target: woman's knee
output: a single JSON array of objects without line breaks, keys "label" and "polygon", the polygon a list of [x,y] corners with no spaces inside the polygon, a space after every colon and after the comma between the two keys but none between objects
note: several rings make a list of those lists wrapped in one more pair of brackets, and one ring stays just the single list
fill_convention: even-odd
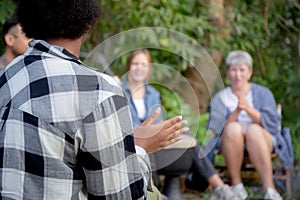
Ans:
[{"label": "woman's knee", "polygon": [[229,122],[225,127],[223,131],[223,137],[229,138],[231,139],[242,138],[243,135],[242,131],[242,127],[240,123],[236,122]]},{"label": "woman's knee", "polygon": [[264,135],[263,130],[264,130],[260,125],[256,124],[252,124],[248,126],[245,133],[245,137],[247,141],[251,141],[252,140],[257,141],[258,138],[263,139],[264,137]]},{"label": "woman's knee", "polygon": [[245,135],[246,145],[249,146],[249,145],[253,146],[261,144],[264,144],[256,141],[266,141],[267,144],[270,149],[272,149],[272,138],[270,134],[261,126],[257,124],[251,124],[247,129]]}]

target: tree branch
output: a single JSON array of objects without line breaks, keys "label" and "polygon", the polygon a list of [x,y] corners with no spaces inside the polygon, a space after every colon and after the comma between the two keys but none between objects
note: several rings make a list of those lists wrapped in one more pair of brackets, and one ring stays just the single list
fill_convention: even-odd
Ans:
[{"label": "tree branch", "polygon": [[260,70],[263,77],[266,78],[266,71],[264,63],[261,55],[259,47],[256,47],[256,52],[258,59],[259,65],[260,63],[261,68],[260,69],[262,70]]},{"label": "tree branch", "polygon": [[291,2],[294,6],[300,10],[300,3],[296,0],[291,0]]},{"label": "tree branch", "polygon": [[300,30],[299,28],[298,35],[298,54],[300,58]]},{"label": "tree branch", "polygon": [[270,4],[270,0],[265,0],[264,13],[264,23],[265,29],[266,31],[268,36],[270,36],[270,32],[268,26],[268,16]]},{"label": "tree branch", "polygon": [[[287,27],[291,28],[293,31],[298,32],[298,28],[293,25],[290,24],[287,19],[286,19],[280,15],[278,15],[278,17],[281,22],[279,23],[282,25],[283,29],[284,27],[287,31],[286,26]],[[280,23],[283,22],[285,24]],[[284,24],[286,27],[283,26]]]}]

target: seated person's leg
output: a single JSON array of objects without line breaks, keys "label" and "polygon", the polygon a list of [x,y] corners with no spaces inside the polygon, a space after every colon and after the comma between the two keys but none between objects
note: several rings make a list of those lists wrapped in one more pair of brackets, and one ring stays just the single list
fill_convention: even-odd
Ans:
[{"label": "seated person's leg", "polygon": [[[228,185],[225,185],[223,181],[215,169],[212,163],[207,156],[206,152],[201,147],[199,143],[197,143],[196,148],[195,146],[194,151],[193,164],[191,169],[190,172],[194,173],[193,178],[195,178],[198,180],[192,180],[191,184],[194,184],[191,189],[196,189],[202,191],[203,191],[207,188],[208,184],[211,185],[214,190],[212,191],[211,196],[212,199],[238,199],[233,193]],[[189,179],[189,177],[186,178]],[[185,182],[188,183],[188,181]]]},{"label": "seated person's leg", "polygon": [[221,149],[222,153],[224,156],[230,176],[231,180],[231,184],[234,186],[240,183],[241,183],[241,179],[240,172],[243,159],[244,155],[244,136],[242,132],[242,126],[237,122],[231,122],[227,124],[227,125],[224,129],[222,134],[221,145]]},{"label": "seated person's leg", "polygon": [[259,125],[255,124],[252,124],[247,128],[245,137],[246,147],[249,154],[250,158],[262,181],[264,188],[265,193],[269,187],[274,188],[274,185],[272,175],[272,164],[270,154],[272,153],[273,149],[273,143],[271,135],[264,129]]},{"label": "seated person's leg", "polygon": [[242,183],[241,176],[240,174],[242,162],[243,162],[245,145],[244,141],[244,137],[241,124],[237,122],[229,122],[225,127],[222,134],[221,145],[221,152],[223,153],[229,174],[230,175],[231,183],[233,187],[232,189],[235,194],[236,195],[241,199],[246,199],[248,196],[247,192]]},{"label": "seated person's leg", "polygon": [[[199,143],[196,144],[198,145],[194,148],[194,152],[193,163],[195,167],[195,168],[204,179],[211,184],[213,188],[224,185],[224,184],[220,177],[218,176],[216,171],[214,167],[211,162],[205,154],[201,152],[201,148]],[[213,178],[212,181],[210,178],[212,177],[216,177],[213,175],[217,175],[218,178]],[[210,179],[211,181],[210,183]]]}]

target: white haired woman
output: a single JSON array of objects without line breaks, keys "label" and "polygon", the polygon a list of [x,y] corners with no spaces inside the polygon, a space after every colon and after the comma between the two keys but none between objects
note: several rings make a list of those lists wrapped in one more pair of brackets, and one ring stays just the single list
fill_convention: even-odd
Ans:
[{"label": "white haired woman", "polygon": [[208,128],[213,130],[216,135],[222,135],[220,142],[220,147],[221,151],[224,155],[227,166],[230,176],[233,191],[243,199],[246,199],[248,195],[242,183],[240,172],[245,150],[247,150],[251,160],[261,179],[264,190],[264,198],[271,199],[282,199],[280,195],[275,189],[272,177],[272,163],[270,155],[275,148],[276,144],[276,136],[280,122],[280,117],[277,112],[275,99],[271,91],[267,88],[261,85],[256,84],[250,81],[253,71],[253,60],[249,53],[240,50],[236,50],[229,53],[226,59],[226,71],[227,77],[230,82],[230,86],[219,92],[214,96],[210,105],[210,119],[208,124]]}]

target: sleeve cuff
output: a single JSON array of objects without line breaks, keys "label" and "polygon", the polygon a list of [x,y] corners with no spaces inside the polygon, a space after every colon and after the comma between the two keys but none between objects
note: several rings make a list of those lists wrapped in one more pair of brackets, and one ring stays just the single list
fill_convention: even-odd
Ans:
[{"label": "sleeve cuff", "polygon": [[151,179],[151,173],[150,160],[148,155],[144,148],[141,147],[137,145],[135,145],[136,150],[136,154],[141,158],[142,158],[142,160],[144,164],[145,165],[146,165],[149,170],[149,177],[148,181],[147,190],[152,192],[153,191]]},{"label": "sleeve cuff", "polygon": [[136,151],[137,154],[144,158],[147,157],[148,157],[146,152],[145,149],[137,145],[135,145]]}]

